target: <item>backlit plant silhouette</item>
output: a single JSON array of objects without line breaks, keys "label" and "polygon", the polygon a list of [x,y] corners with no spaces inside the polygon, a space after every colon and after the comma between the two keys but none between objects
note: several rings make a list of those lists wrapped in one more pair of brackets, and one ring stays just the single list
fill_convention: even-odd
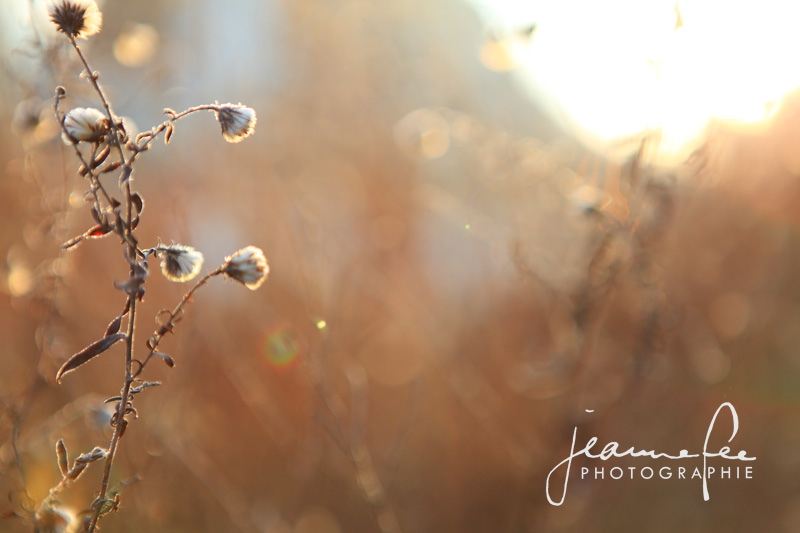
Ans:
[{"label": "backlit plant silhouette", "polygon": [[[159,343],[167,333],[172,332],[195,292],[214,277],[223,276],[240,282],[250,289],[257,289],[267,277],[269,269],[264,253],[256,246],[248,246],[228,256],[221,265],[200,278],[173,309],[165,309],[157,316],[159,327],[138,349],[134,342],[137,326],[137,304],[143,300],[151,259],[159,259],[163,275],[172,282],[186,282],[199,276],[204,256],[192,247],[178,244],[143,246],[135,234],[145,204],[143,197],[134,187],[134,167],[138,159],[163,132],[164,143],[169,144],[178,120],[197,111],[212,111],[220,124],[224,138],[229,142],[239,142],[253,133],[256,122],[255,110],[240,104],[212,104],[196,106],[180,112],[165,108],[166,121],[131,139],[99,82],[99,74],[92,69],[78,42],[100,32],[102,16],[93,0],[55,0],[48,4],[50,19],[69,42],[83,65],[83,76],[92,87],[101,108],[75,108],[65,112],[62,108],[67,91],[60,86],[55,89],[54,111],[61,128],[63,141],[72,147],[80,165],[78,172],[86,180],[88,190],[85,196],[92,221],[91,228],[62,244],[65,250],[74,248],[83,242],[110,236],[120,240],[130,277],[114,285],[125,295],[119,314],[110,321],[102,337],[70,357],[57,372],[56,379],[60,383],[67,375],[119,343],[125,345],[124,378],[119,394],[106,400],[117,405],[110,421],[114,433],[106,447],[97,447],[76,457],[71,464],[65,443],[61,438],[56,444],[56,452],[62,479],[39,505],[33,517],[35,530],[40,532],[95,531],[100,518],[118,508],[120,488],[109,488],[109,481],[119,443],[129,424],[138,414],[134,404],[135,396],[157,383],[139,378],[153,357],[163,360],[169,367],[174,366],[173,358],[159,350]],[[103,462],[103,475],[97,495],[79,520],[58,504],[59,494],[77,479],[92,462]],[[100,177],[109,174],[118,178],[118,188],[113,188],[102,182]]]}]

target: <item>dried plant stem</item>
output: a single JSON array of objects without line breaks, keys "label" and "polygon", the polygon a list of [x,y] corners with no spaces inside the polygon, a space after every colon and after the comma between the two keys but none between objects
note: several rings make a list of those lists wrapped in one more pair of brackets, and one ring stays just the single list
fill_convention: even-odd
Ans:
[{"label": "dried plant stem", "polygon": [[[99,206],[100,202],[97,193],[98,189],[102,193],[103,197],[109,206],[113,205],[112,199],[100,181],[98,176],[93,171],[90,164],[85,159],[77,144],[73,144],[73,148],[78,159],[86,170],[86,175],[89,179],[91,186],[91,192],[94,197],[95,204]],[[59,109],[59,104],[63,94],[63,89],[59,88],[56,93],[54,107],[57,118],[60,123],[64,121]],[[98,210],[101,215],[103,210]]]},{"label": "dried plant stem", "polygon": [[131,375],[131,362],[133,358],[133,337],[135,329],[135,324],[134,320],[136,308],[136,296],[129,296],[130,308],[126,342],[125,373],[124,383],[121,394],[121,400],[118,405],[116,416],[116,422],[113,435],[110,442],[104,468],[99,494],[92,504],[93,514],[86,533],[94,533],[100,515],[103,509],[106,498],[112,466],[118,444],[126,425],[124,418],[133,379]]},{"label": "dried plant stem", "polygon": [[150,349],[144,360],[139,363],[139,367],[133,375],[134,379],[139,376],[148,362],[156,352],[159,343],[166,333],[171,331],[174,325],[175,318],[182,314],[185,306],[190,302],[193,295],[199,288],[207,284],[211,278],[222,274],[226,268],[223,265],[202,278],[187,292],[173,310],[169,312],[169,317],[166,324],[160,327],[151,338],[149,345]]},{"label": "dried plant stem", "polygon": [[[104,92],[98,81],[98,76],[91,68],[76,41],[74,36],[67,35],[71,45],[73,46],[85,69],[88,78],[92,86],[99,97],[108,117],[112,131],[113,142],[119,153],[121,162],[124,167],[129,169],[129,164],[119,139],[116,115],[114,114],[109,101],[106,97]],[[130,175],[130,169],[126,174]]]},{"label": "dried plant stem", "polygon": [[[131,386],[133,381],[132,370],[134,336],[136,324],[137,298],[135,292],[128,295],[128,313],[127,334],[125,340],[125,371],[120,403],[117,408],[115,429],[108,448],[99,494],[92,505],[93,513],[89,525],[86,529],[87,533],[94,533],[100,515],[103,509],[108,489],[109,481],[117,447],[121,436],[126,426],[125,415],[128,405]],[[117,230],[124,235],[127,246],[127,255],[131,265],[130,273],[133,277],[137,260],[137,246],[133,236],[132,219],[133,204],[130,180],[132,168],[121,145],[116,117],[107,98],[97,80],[98,76],[93,71],[73,36],[68,34],[69,40],[84,66],[89,80],[104,106],[112,133],[111,141],[119,153],[123,169],[120,181],[124,186],[126,211],[124,228]]]},{"label": "dried plant stem", "polygon": [[[133,165],[139,154],[149,149],[149,145],[163,131],[167,145],[174,130],[173,122],[200,110],[214,111],[227,142],[237,142],[253,133],[256,117],[254,109],[238,104],[213,104],[196,106],[179,113],[165,108],[168,120],[131,140],[98,81],[99,75],[91,67],[76,41],[99,31],[100,15],[94,2],[64,2],[49,5],[51,20],[66,37],[83,65],[87,79],[105,109],[105,113],[94,108],[76,108],[66,114],[60,112],[59,103],[66,93],[62,86],[56,89],[54,109],[66,142],[72,143],[75,154],[82,165],[78,173],[89,181],[93,217],[97,225],[63,244],[63,249],[69,249],[88,238],[97,238],[113,233],[121,237],[124,255],[129,267],[129,279],[114,285],[127,294],[125,309],[108,326],[103,338],[91,344],[68,359],[57,373],[57,380],[123,339],[125,343],[125,370],[120,395],[107,401],[119,401],[110,423],[114,430],[107,450],[98,447],[89,455],[83,454],[75,461],[82,461],[72,470],[66,471],[67,452],[62,440],[58,442],[56,451],[63,478],[43,505],[50,505],[55,495],[68,486],[89,462],[104,459],[104,469],[99,490],[84,521],[83,533],[94,533],[101,516],[116,509],[118,500],[116,490],[109,495],[109,483],[117,449],[128,424],[127,415],[137,416],[132,397],[145,388],[159,383],[146,382],[134,389],[133,385],[153,355],[163,358],[172,367],[174,363],[168,355],[155,351],[163,336],[172,330],[195,292],[214,276],[225,274],[251,289],[257,288],[267,277],[269,267],[261,249],[251,246],[239,250],[225,260],[224,264],[201,279],[185,294],[173,311],[161,311],[169,317],[148,340],[146,346],[149,351],[143,360],[135,357],[134,347],[138,306],[144,294],[143,286],[148,272],[147,258],[152,254],[169,253],[162,264],[164,275],[172,281],[185,281],[196,276],[202,264],[203,256],[193,248],[179,245],[141,249],[134,232],[144,205],[142,196],[132,188]],[[119,170],[119,189],[124,198],[122,203],[103,186],[99,176]],[[96,20],[87,23],[86,17],[90,8]],[[119,333],[123,317],[127,320],[125,333]],[[104,165],[112,150],[119,155]],[[89,134],[80,133],[81,127],[90,130]],[[88,147],[81,150],[81,141]],[[139,366],[134,373],[133,362]]]},{"label": "dried plant stem", "polygon": [[[205,110],[218,112],[224,106],[212,104],[205,104],[203,105],[195,106],[187,109],[181,112],[177,113],[170,109],[165,109],[165,113],[169,114],[170,118],[147,132],[144,132],[137,137],[137,141],[134,152],[131,156],[129,163],[132,164],[140,153],[147,150],[151,142],[156,139],[158,135],[171,127],[173,123],[195,112]],[[137,144],[139,140],[142,144]]]}]

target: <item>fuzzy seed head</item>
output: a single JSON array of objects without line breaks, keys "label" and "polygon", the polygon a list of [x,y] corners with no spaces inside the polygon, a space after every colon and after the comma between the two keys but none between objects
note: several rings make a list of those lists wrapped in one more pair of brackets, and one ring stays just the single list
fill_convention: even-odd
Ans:
[{"label": "fuzzy seed head", "polygon": [[68,532],[75,521],[75,518],[71,512],[64,508],[51,505],[45,505],[37,511],[34,519],[35,531],[38,533],[64,533]]},{"label": "fuzzy seed head", "polygon": [[255,110],[241,104],[235,104],[227,103],[220,106],[215,113],[220,124],[224,138],[231,143],[237,143],[249,136],[253,133],[257,120]]},{"label": "fuzzy seed head", "polygon": [[65,143],[72,144],[83,141],[90,142],[97,142],[101,140],[105,134],[108,128],[108,121],[105,114],[94,108],[74,108],[67,113],[64,120],[64,133],[62,137]]},{"label": "fuzzy seed head", "polygon": [[224,272],[227,276],[240,282],[250,289],[255,291],[266,279],[269,272],[269,266],[262,250],[254,246],[249,246],[239,250],[225,259]]},{"label": "fuzzy seed head", "polygon": [[84,39],[99,32],[102,24],[102,15],[97,6],[96,2],[92,0],[50,0],[47,5],[48,13],[52,22],[56,25],[59,31],[79,39]]},{"label": "fuzzy seed head", "polygon": [[175,245],[158,248],[158,252],[161,257],[161,269],[164,276],[169,280],[175,282],[183,282],[188,281],[197,276],[202,266],[204,259],[202,253],[189,246]]}]

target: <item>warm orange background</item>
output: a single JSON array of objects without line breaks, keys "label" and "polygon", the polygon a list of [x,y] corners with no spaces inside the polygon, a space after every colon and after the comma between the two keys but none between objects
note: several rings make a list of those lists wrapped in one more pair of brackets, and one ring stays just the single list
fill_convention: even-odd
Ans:
[{"label": "warm orange background", "polygon": [[[123,438],[111,483],[141,476],[122,492],[122,510],[101,522],[103,532],[338,532],[396,530],[409,532],[798,531],[800,400],[800,257],[797,102],[789,99],[771,125],[756,133],[718,131],[695,161],[670,172],[608,162],[568,139],[514,87],[509,74],[485,70],[479,59],[485,39],[479,19],[460,1],[322,2],[295,0],[281,4],[249,2],[226,11],[210,2],[105,2],[103,31],[85,47],[118,110],[145,130],[162,119],[161,108],[241,100],[258,111],[256,134],[237,145],[225,144],[210,113],[179,122],[170,147],[158,141],[136,168],[135,184],[147,202],[138,235],[144,244],[175,241],[197,247],[214,269],[228,253],[251,243],[264,249],[272,269],[268,282],[255,293],[220,279],[200,291],[165,348],[178,364],[149,366],[145,376],[164,385],[142,393],[135,403],[140,415]],[[72,456],[109,443],[101,400],[119,393],[123,369],[119,346],[55,385],[54,373],[67,357],[99,337],[125,301],[111,283],[127,276],[121,249],[112,237],[63,253],[57,246],[91,224],[72,153],[43,127],[31,137],[0,130],[0,495],[11,494],[0,510],[20,510],[22,482],[37,501],[60,479],[53,444],[63,437]],[[564,507],[551,507],[545,497],[545,476],[566,455],[576,425],[580,445],[590,437],[673,453],[700,450],[712,414],[726,400],[736,406],[741,427],[731,447],[757,457],[754,480],[710,481],[711,502],[703,502],[700,481],[580,481],[574,470]],[[2,80],[2,124],[10,124],[16,103],[31,95],[48,99],[57,83],[67,87],[70,106],[95,105],[68,50],[46,48],[43,62],[24,62],[9,48]],[[187,288],[164,281],[153,261],[138,330],[138,350],[155,327],[150,317],[177,302]],[[159,37],[153,56],[140,66],[123,66],[114,43],[132,21],[151,25]],[[87,507],[98,488],[100,469],[96,464],[63,498],[75,511]],[[583,213],[575,203],[589,195],[605,199],[601,213]],[[30,523],[0,520],[0,531],[31,531]],[[731,424],[723,416],[714,442],[721,447]],[[10,446],[15,426],[24,479]],[[39,54],[27,38],[13,47]],[[645,459],[624,460],[619,465],[650,465]]]}]

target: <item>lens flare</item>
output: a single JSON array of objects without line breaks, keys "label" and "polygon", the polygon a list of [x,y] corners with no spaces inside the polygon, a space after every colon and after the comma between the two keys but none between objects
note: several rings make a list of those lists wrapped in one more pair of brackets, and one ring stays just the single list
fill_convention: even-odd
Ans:
[{"label": "lens flare", "polygon": [[283,369],[287,369],[293,367],[299,360],[303,352],[303,344],[299,337],[290,325],[284,324],[269,331],[263,338],[261,345],[262,353],[268,363],[273,367]]}]

